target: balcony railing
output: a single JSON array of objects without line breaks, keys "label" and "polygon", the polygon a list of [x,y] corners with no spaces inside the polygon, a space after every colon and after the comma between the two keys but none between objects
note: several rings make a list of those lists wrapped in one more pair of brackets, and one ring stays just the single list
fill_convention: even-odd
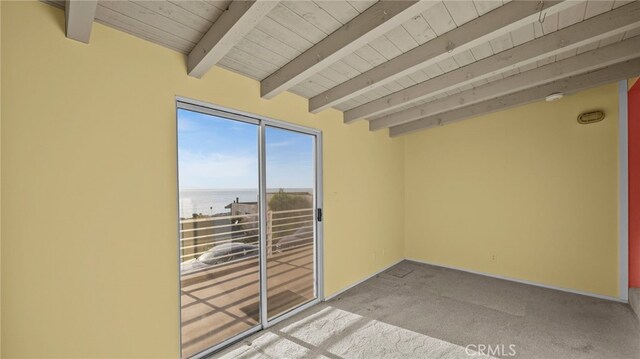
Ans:
[{"label": "balcony railing", "polygon": [[[259,213],[254,213],[189,219],[180,220],[180,257],[182,263],[204,255],[208,267],[258,256],[259,238]],[[280,211],[268,211],[266,221],[267,256],[312,244],[314,235],[314,208],[305,208]]]}]

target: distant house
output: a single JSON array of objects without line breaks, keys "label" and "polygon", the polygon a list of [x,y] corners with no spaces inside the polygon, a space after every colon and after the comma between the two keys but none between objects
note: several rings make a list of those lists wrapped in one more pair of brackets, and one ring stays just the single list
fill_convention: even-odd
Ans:
[{"label": "distant house", "polygon": [[258,213],[259,209],[258,203],[254,201],[255,202],[240,202],[238,197],[236,200],[224,207],[227,208],[232,216],[237,215],[253,214]]},{"label": "distant house", "polygon": [[[236,200],[224,207],[229,210],[231,216],[237,215],[254,214],[259,212],[259,205],[257,201],[249,202],[240,202],[238,197]],[[309,204],[313,204],[313,195],[309,192],[287,192],[287,195],[294,196],[299,196],[305,198]],[[267,195],[267,203],[269,203],[271,199],[278,192],[268,192]]]}]

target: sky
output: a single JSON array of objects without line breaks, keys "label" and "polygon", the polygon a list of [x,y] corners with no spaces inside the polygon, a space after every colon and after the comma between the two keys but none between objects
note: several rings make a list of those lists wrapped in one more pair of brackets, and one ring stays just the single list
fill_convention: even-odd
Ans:
[{"label": "sky", "polygon": [[[258,126],[256,125],[186,110],[178,109],[178,152],[180,189],[258,189]],[[275,128],[267,127],[265,135],[266,139],[267,188],[313,188],[313,136]]]}]

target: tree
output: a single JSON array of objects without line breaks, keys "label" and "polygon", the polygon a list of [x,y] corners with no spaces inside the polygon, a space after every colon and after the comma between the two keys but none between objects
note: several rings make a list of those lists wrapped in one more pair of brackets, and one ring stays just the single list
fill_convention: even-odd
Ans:
[{"label": "tree", "polygon": [[269,209],[273,211],[281,211],[299,209],[307,209],[312,207],[310,196],[306,194],[296,194],[286,193],[282,188],[277,193],[273,195],[268,204]]}]

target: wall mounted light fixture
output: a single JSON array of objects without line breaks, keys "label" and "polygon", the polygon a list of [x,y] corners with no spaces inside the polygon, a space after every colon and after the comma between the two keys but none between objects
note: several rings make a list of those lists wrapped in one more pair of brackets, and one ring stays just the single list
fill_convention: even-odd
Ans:
[{"label": "wall mounted light fixture", "polygon": [[605,117],[604,111],[600,110],[595,110],[597,111],[593,111],[585,112],[579,115],[577,119],[578,123],[583,124],[589,124],[598,122],[602,121]]}]

